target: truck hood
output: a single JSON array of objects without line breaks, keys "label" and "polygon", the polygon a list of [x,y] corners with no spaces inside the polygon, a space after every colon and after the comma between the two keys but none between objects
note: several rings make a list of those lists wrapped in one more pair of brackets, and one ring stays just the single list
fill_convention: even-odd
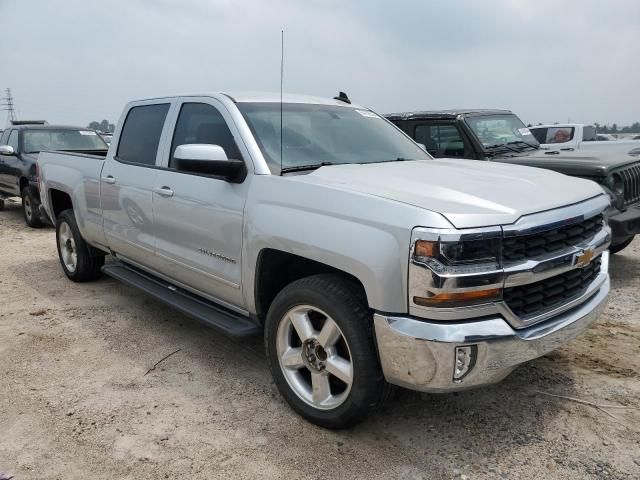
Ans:
[{"label": "truck hood", "polygon": [[518,220],[521,216],[574,204],[602,194],[603,190],[594,182],[569,177],[547,170],[481,161],[454,159],[431,160],[341,165],[322,167],[309,174],[290,177],[295,180],[371,195],[423,208],[441,214],[457,228],[469,228],[512,223]]},{"label": "truck hood", "polygon": [[556,149],[542,149],[526,154],[508,157],[495,157],[491,159],[498,162],[529,166],[553,170],[568,175],[590,177],[605,177],[614,170],[636,163],[640,164],[640,155],[634,155],[620,151],[589,150],[585,151],[560,151]]}]

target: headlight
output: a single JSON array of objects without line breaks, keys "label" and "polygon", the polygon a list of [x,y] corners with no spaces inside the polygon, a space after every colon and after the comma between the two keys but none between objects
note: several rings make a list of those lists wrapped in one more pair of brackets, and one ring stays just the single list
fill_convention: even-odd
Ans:
[{"label": "headlight", "polygon": [[454,272],[458,273],[466,271],[473,272],[479,269],[491,269],[499,267],[499,260],[501,240],[498,236],[486,238],[466,238],[462,236],[458,239],[449,241],[445,239],[433,240],[419,240],[415,242],[413,253],[414,262],[425,264],[440,272]]},{"label": "headlight", "polygon": [[425,307],[451,307],[473,305],[500,299],[502,295],[502,277],[500,257],[501,241],[501,231],[496,231],[465,234],[434,233],[433,240],[419,239],[415,241],[412,250],[412,267],[410,279],[411,300],[413,304]]},{"label": "headlight", "polygon": [[606,185],[617,195],[624,195],[624,180],[620,174],[615,173],[606,178]]}]

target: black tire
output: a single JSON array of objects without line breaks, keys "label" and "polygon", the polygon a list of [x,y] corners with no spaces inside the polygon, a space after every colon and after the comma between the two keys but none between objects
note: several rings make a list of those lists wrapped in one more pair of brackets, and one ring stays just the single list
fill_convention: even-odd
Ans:
[{"label": "black tire", "polygon": [[[372,315],[366,303],[353,283],[336,275],[323,274],[300,279],[288,285],[276,296],[268,311],[265,327],[265,345],[270,367],[276,386],[283,397],[295,411],[310,422],[325,428],[336,429],[348,428],[364,420],[384,403],[391,390],[391,386],[385,381],[378,358],[374,339]],[[302,400],[289,384],[280,365],[277,343],[278,328],[280,323],[291,309],[302,305],[315,307],[325,312],[337,324],[348,347],[352,368],[353,380],[347,397],[341,404],[330,410],[319,409]]]},{"label": "black tire", "polygon": [[5,204],[4,199],[0,199],[0,211],[3,211],[5,207]]},{"label": "black tire", "polygon": [[609,250],[611,254],[615,254],[621,251],[631,244],[635,238],[635,234],[624,240],[624,241],[617,244],[612,244],[609,249]]},{"label": "black tire", "polygon": [[[73,210],[69,209],[62,212],[58,217],[56,223],[56,241],[60,263],[66,276],[74,282],[84,282],[96,279],[101,276],[101,268],[104,264],[105,258],[105,254],[87,244],[83,238],[78,228]],[[66,243],[76,255],[75,268],[70,268],[64,261],[61,243]],[[67,242],[61,241],[61,236],[69,233],[66,228],[70,231],[70,238],[73,242]]]},{"label": "black tire", "polygon": [[22,202],[22,209],[24,218],[27,225],[32,228],[40,228],[44,226],[39,210],[40,202],[38,195],[34,191],[32,187],[24,187],[21,192]]}]

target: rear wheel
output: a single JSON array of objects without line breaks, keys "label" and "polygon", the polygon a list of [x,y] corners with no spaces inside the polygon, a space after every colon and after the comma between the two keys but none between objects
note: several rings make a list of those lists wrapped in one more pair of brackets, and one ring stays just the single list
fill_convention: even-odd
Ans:
[{"label": "rear wheel", "polygon": [[621,242],[617,244],[612,244],[609,249],[610,253],[613,254],[620,252],[632,243],[636,235],[632,235],[632,236]]},{"label": "rear wheel", "polygon": [[32,187],[24,187],[21,193],[22,199],[22,208],[25,221],[28,226],[32,228],[39,228],[45,225],[42,221],[39,210],[40,202]]},{"label": "rear wheel", "polygon": [[281,394],[295,411],[312,423],[328,428],[346,428],[362,421],[384,402],[390,387],[384,379],[376,352],[373,334],[371,313],[350,282],[334,275],[318,275],[296,281],[284,288],[272,303],[267,316],[265,332],[265,342],[269,362],[275,383]]},{"label": "rear wheel", "polygon": [[103,253],[87,244],[81,235],[76,222],[73,210],[65,210],[59,216],[56,223],[56,241],[61,265],[68,278],[76,282],[84,282],[98,278],[101,274],[101,268],[104,264],[105,256]]}]

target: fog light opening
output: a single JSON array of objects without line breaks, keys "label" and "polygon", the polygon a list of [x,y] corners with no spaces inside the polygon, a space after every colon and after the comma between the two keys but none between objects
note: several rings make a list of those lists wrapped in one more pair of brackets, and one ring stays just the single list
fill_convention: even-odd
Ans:
[{"label": "fog light opening", "polygon": [[453,381],[456,383],[460,382],[473,368],[475,365],[477,353],[477,345],[470,345],[468,346],[460,346],[455,348],[454,370]]}]

